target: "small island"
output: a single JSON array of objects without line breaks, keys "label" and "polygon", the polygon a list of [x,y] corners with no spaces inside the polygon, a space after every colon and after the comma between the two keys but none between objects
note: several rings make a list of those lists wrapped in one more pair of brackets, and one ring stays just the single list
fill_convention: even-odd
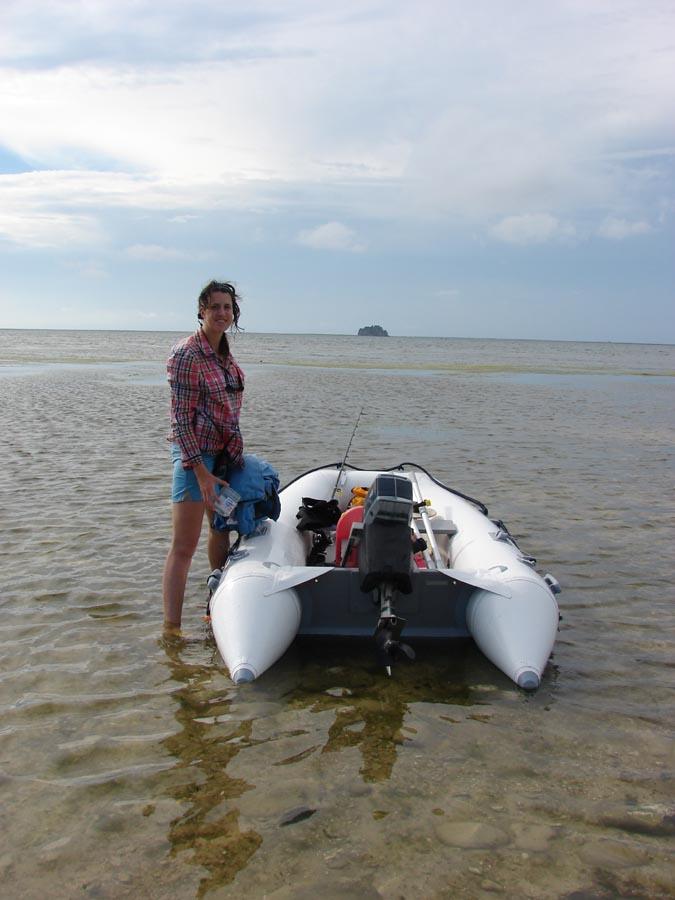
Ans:
[{"label": "small island", "polygon": [[388,332],[382,326],[378,325],[372,325],[359,328],[358,336],[376,336],[389,337]]}]

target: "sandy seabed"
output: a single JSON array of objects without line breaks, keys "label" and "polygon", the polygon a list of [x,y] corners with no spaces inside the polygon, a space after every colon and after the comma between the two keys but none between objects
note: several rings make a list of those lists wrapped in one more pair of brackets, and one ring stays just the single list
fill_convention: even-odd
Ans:
[{"label": "sandy seabed", "polygon": [[[371,646],[298,644],[256,684],[233,687],[203,619],[207,562],[201,546],[190,576],[182,636],[162,638],[160,577],[170,535],[167,387],[147,359],[89,365],[17,366],[0,377],[0,400],[9,427],[2,432],[0,775],[3,796],[0,874],[7,898],[295,898],[508,898],[512,900],[598,900],[675,897],[674,637],[672,532],[673,378],[595,377],[570,379],[414,369],[425,360],[410,351],[407,371],[260,363],[264,351],[251,342],[242,348],[248,376],[243,426],[248,449],[274,462],[284,482],[312,466],[339,460],[361,405],[366,408],[349,460],[363,467],[415,459],[444,481],[482,500],[562,584],[560,635],[539,692],[523,695],[468,642],[418,647],[417,660],[386,678],[375,666]],[[495,359],[490,345],[476,364]]]}]

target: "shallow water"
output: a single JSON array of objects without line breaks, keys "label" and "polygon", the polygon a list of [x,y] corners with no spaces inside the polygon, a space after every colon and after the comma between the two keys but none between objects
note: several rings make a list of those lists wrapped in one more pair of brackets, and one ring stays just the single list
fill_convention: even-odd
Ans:
[{"label": "shallow water", "polygon": [[233,688],[202,618],[208,565],[200,547],[189,581],[182,638],[161,638],[160,575],[170,536],[168,403],[162,363],[176,335],[156,333],[0,332],[0,381],[2,469],[0,744],[3,834],[0,869],[6,896],[28,898],[342,897],[517,898],[663,898],[675,895],[675,664],[672,517],[675,348],[657,346],[244,334],[237,339],[236,354],[248,375],[242,426],[248,449],[273,461],[284,483],[309,467],[341,459],[361,406],[365,407],[348,460],[365,467],[415,460],[453,487],[480,498],[563,585],[559,639],[539,692],[524,696],[469,643],[417,646],[418,659],[387,678],[375,668],[370,645],[300,644],[256,684]]}]

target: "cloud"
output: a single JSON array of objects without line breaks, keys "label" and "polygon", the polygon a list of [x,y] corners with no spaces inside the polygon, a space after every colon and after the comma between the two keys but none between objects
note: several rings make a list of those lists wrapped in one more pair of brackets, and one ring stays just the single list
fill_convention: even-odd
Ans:
[{"label": "cloud", "polygon": [[80,275],[87,279],[102,280],[109,278],[109,273],[106,268],[94,262],[90,262],[79,266],[78,271]]},{"label": "cloud", "polygon": [[[171,287],[182,294],[201,278],[205,260],[223,260],[250,293],[269,294],[269,271],[297,264],[297,294],[313,295],[332,253],[342,253],[342,265],[368,280],[368,297],[387,291],[392,271],[398,279],[413,271],[420,295],[430,297],[439,286],[456,283],[469,290],[468,268],[494,279],[494,259],[517,266],[528,249],[546,247],[549,265],[559,245],[602,236],[614,276],[628,292],[622,241],[639,236],[636,250],[646,252],[673,229],[675,51],[665,38],[675,30],[675,5],[664,0],[564,0],[560,3],[468,4],[462,1],[346,0],[340,5],[317,4],[314,0],[254,0],[238,5],[217,0],[164,0],[103,0],[79,5],[67,0],[3,0],[0,5],[0,272],[19,303],[30,302],[25,259],[31,254],[30,273],[65,271],[64,300],[78,292],[90,298],[92,278],[107,271],[137,297],[139,268],[161,282],[172,269]],[[494,254],[494,241],[521,249],[515,254]],[[372,248],[378,264],[367,268],[359,253]],[[660,277],[668,294],[671,277],[664,264]],[[101,297],[114,282],[97,281]],[[306,316],[282,324],[293,330]],[[307,248],[318,250],[307,267]]]},{"label": "cloud", "polygon": [[365,249],[365,245],[359,241],[354,231],[341,223],[333,221],[320,225],[313,229],[301,231],[298,237],[298,242],[313,249],[338,251],[361,252]]},{"label": "cloud", "polygon": [[[47,69],[60,66],[66,61],[71,65],[96,61],[132,64],[147,61],[162,61],[172,65],[201,62],[224,57],[233,62],[244,62],[281,54],[283,49],[260,43],[260,23],[265,21],[265,4],[251,0],[247,4],[249,15],[243,14],[237,5],[200,0],[188,8],[183,0],[166,0],[160,5],[142,0],[121,0],[90,2],[84,12],[68,0],[52,0],[46,5],[43,0],[3,0],[0,21],[6,31],[13,34],[14,40],[0,45],[5,59],[17,66]],[[278,25],[292,17],[287,11],[273,15]]]},{"label": "cloud", "polygon": [[166,247],[154,244],[136,244],[125,248],[124,252],[126,256],[133,260],[157,262],[172,260],[180,260],[192,258],[191,254],[189,254],[176,248]]},{"label": "cloud", "polygon": [[136,178],[113,173],[54,171],[35,171],[0,175],[0,237],[23,247],[65,249],[69,250],[106,243],[107,235],[101,224],[101,211],[119,205],[133,205],[133,194],[139,201],[143,189]]},{"label": "cloud", "polygon": [[64,211],[30,208],[30,204],[24,209],[6,207],[0,213],[0,237],[10,243],[46,250],[51,249],[61,249],[69,251],[96,243],[102,239],[101,231],[94,217]]},{"label": "cloud", "polygon": [[601,224],[598,229],[598,235],[609,240],[620,241],[632,237],[649,233],[653,231],[652,225],[644,221],[636,221],[630,222],[621,218],[607,217]]},{"label": "cloud", "polygon": [[672,146],[672,79],[665,77],[671,57],[660,46],[672,20],[665,6],[646,17],[638,4],[624,0],[624,15],[606,16],[603,0],[557,5],[526,5],[503,16],[457,2],[423,4],[421,10],[399,0],[386,4],[347,0],[341,9],[320,9],[306,0],[297,0],[272,13],[266,2],[252,2],[249,13],[204,0],[195,16],[174,0],[157,7],[146,0],[96,3],[85,17],[74,14],[69,3],[56,0],[40,16],[37,0],[7,1],[0,22],[4,27],[0,124],[0,143],[37,166],[63,172],[98,168],[100,187],[88,202],[107,206],[171,208],[176,217],[231,203],[259,210],[295,207],[299,196],[332,205],[326,216],[363,215],[380,219],[473,219],[485,223],[518,212],[542,208],[567,219],[588,209],[611,208],[630,184],[647,194],[666,177],[661,171],[639,180],[635,165]]},{"label": "cloud", "polygon": [[568,239],[574,235],[574,230],[571,226],[563,224],[553,215],[545,213],[508,216],[490,228],[490,234],[501,241],[517,245],[542,244],[553,240]]}]

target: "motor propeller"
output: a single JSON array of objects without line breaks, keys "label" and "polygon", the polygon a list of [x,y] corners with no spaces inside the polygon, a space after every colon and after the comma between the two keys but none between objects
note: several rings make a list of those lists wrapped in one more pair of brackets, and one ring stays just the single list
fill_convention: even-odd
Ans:
[{"label": "motor propeller", "polygon": [[395,615],[380,616],[375,632],[376,653],[378,664],[384,666],[389,676],[391,676],[391,668],[397,658],[406,657],[412,661],[415,657],[415,652],[410,646],[400,640],[401,634],[406,620]]}]

